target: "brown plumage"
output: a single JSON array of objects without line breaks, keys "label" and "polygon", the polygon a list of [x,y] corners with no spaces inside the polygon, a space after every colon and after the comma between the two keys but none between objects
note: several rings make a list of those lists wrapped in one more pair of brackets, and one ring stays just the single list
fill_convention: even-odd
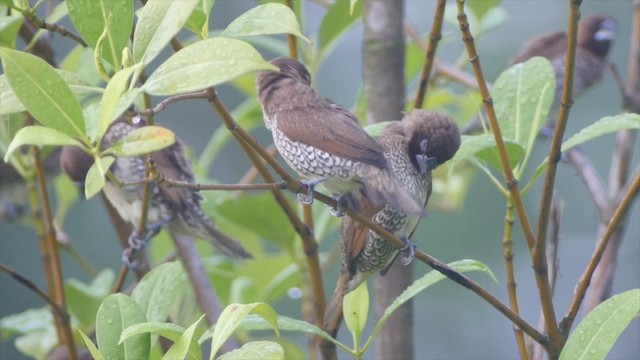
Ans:
[{"label": "brown plumage", "polygon": [[[422,202],[425,208],[431,192],[431,171],[454,156],[460,144],[460,133],[453,119],[441,113],[414,110],[401,121],[388,126],[378,141],[384,149],[384,154],[391,168],[406,189]],[[385,239],[347,215],[343,220],[341,231],[341,242],[342,268],[336,289],[325,316],[325,330],[335,337],[342,318],[341,306],[344,295],[355,289],[371,275],[379,271],[384,275],[399,253],[398,249]],[[402,260],[406,264],[411,260],[415,246],[409,240],[417,227],[420,217],[412,216],[401,210],[397,210],[387,205],[383,206],[373,205],[364,194],[358,192],[357,196],[361,205],[361,213],[405,241],[410,255]]]},{"label": "brown plumage", "polygon": [[330,100],[319,95],[310,86],[310,76],[303,64],[287,58],[276,58],[270,62],[281,70],[264,72],[258,77],[257,84],[259,97],[263,108],[266,127],[271,130],[275,144],[284,160],[300,175],[307,179],[306,183],[312,186],[322,182],[324,187],[335,195],[351,192],[364,186],[370,199],[376,204],[381,204],[386,200],[395,207],[404,209],[412,214],[421,214],[423,210],[419,202],[403,189],[399,182],[390,171],[381,146],[365,132],[354,115],[344,108]]},{"label": "brown plumage", "polygon": [[[204,213],[200,205],[202,198],[201,194],[187,189],[174,187],[169,188],[152,182],[151,187],[151,201],[147,218],[153,236],[164,224],[173,232],[201,238],[210,242],[226,255],[237,258],[251,258],[250,254],[234,239],[218,230],[213,222]],[[103,190],[106,197],[124,220],[137,227],[140,221],[143,191],[143,185],[119,187],[107,180]],[[152,153],[158,169],[165,178],[189,182],[194,182],[193,172],[184,155],[183,143],[177,139],[175,143],[169,147]],[[61,158],[61,166],[74,182],[83,183],[87,172],[93,163],[93,159],[77,147],[66,146],[63,150]],[[142,155],[135,157],[117,157],[110,169],[115,177],[123,181],[140,179],[145,176],[145,159]],[[103,149],[109,147],[140,125],[134,125],[126,117],[121,117],[110,126],[103,140]]]},{"label": "brown plumage", "polygon": [[[578,40],[574,73],[573,96],[577,97],[601,79],[606,70],[608,62],[607,58],[617,31],[617,23],[615,19],[609,16],[596,14],[586,17],[579,23]],[[552,63],[556,77],[556,88],[554,100],[550,112],[550,118],[558,111],[562,95],[568,38],[567,32],[558,31],[536,37],[525,44],[519,53],[511,59],[511,65],[524,62],[535,56],[545,57]],[[470,134],[482,130],[480,118],[475,118],[462,130],[462,134]],[[546,127],[552,128],[556,125],[550,120]]]}]

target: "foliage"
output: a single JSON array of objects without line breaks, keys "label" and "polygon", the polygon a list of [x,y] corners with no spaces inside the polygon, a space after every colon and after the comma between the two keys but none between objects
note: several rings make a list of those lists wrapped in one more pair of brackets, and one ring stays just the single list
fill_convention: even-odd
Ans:
[{"label": "foliage", "polygon": [[[144,6],[128,1],[91,1],[69,0],[60,3],[45,17],[46,24],[55,24],[68,15],[75,31],[88,48],[78,44],[55,67],[32,51],[46,31],[44,24],[23,49],[18,41],[20,26],[43,13],[42,1],[0,0],[0,53],[4,74],[0,75],[0,154],[33,189],[37,171],[32,154],[23,151],[26,145],[40,147],[45,155],[60,146],[76,146],[95,160],[85,179],[84,198],[90,198],[102,191],[115,157],[140,156],[171,146],[177,139],[171,128],[155,125],[139,128],[107,148],[102,140],[112,122],[133,105],[140,110],[153,108],[151,96],[164,98],[199,92],[227,83],[245,97],[230,113],[239,126],[249,132],[262,127],[261,110],[255,94],[255,73],[275,69],[261,55],[266,52],[285,56],[288,49],[284,34],[296,39],[300,54],[313,76],[364,15],[364,1],[335,1],[327,8],[315,35],[303,32],[305,1],[294,1],[294,11],[279,2],[264,1],[236,18],[225,28],[211,31],[210,21],[215,12],[215,0],[146,1]],[[200,248],[204,265],[224,309],[213,327],[206,327],[187,273],[178,261],[161,263],[173,249],[166,233],[161,233],[150,246],[153,268],[128,294],[111,294],[116,276],[111,269],[103,269],[87,283],[73,278],[65,279],[66,308],[76,337],[96,359],[155,357],[201,359],[209,348],[209,359],[287,358],[304,353],[301,346],[281,337],[281,332],[296,332],[325,338],[354,358],[362,358],[391,314],[403,304],[446,277],[433,270],[417,280],[386,309],[365,340],[366,324],[370,320],[367,282],[344,298],[345,323],[353,338],[353,346],[342,343],[308,321],[277,314],[275,308],[290,293],[300,292],[307,308],[313,307],[306,258],[295,230],[270,193],[203,192],[205,212],[225,231],[238,238],[257,258],[241,264],[211,253],[210,248]],[[504,70],[493,85],[492,94],[510,165],[524,193],[533,187],[549,166],[548,158],[534,169],[528,166],[533,153],[543,145],[537,137],[551,110],[556,80],[552,65],[544,58],[534,58]],[[445,168],[434,172],[431,208],[451,212],[462,207],[476,169],[485,174],[512,205],[513,199],[501,176],[503,170],[495,137],[488,130],[481,135],[463,136],[461,148]],[[638,316],[639,290],[631,290],[609,299],[584,318],[567,342],[560,358],[605,357],[624,329]],[[28,356],[45,359],[59,344],[50,308],[38,308],[7,316],[0,320],[2,339],[15,337],[15,347]],[[424,108],[446,111],[461,123],[478,113],[479,93],[474,89],[452,90],[442,78],[431,82]],[[640,116],[630,112],[597,119],[563,143],[562,152],[612,132],[640,128]],[[499,1],[470,1],[467,9],[472,31],[478,39],[501,26],[509,17]],[[214,183],[218,180],[206,175],[230,144],[234,144],[234,134],[224,124],[214,131],[203,151],[194,156],[199,183]],[[339,223],[321,203],[313,206],[315,237],[320,244],[336,232]],[[406,82],[418,81],[425,57],[417,41],[408,41],[405,59]],[[70,185],[56,179],[57,203],[56,226],[63,226],[66,213],[76,199]],[[496,279],[489,267],[475,260],[461,260],[448,265],[458,273],[480,271]],[[362,88],[353,107],[361,122],[366,122],[367,102]],[[221,356],[222,345],[233,336],[244,344]],[[444,20],[457,26],[454,3],[448,5]],[[380,134],[388,123],[379,123],[366,128],[374,137]],[[336,255],[323,250],[321,259],[328,264],[336,261]],[[166,338],[173,344],[163,352],[157,337]],[[176,45],[177,36],[190,35],[184,47]],[[265,337],[256,330],[273,330],[275,337]],[[460,52],[459,68],[466,64],[466,52]],[[171,45],[176,52],[165,55]]]}]

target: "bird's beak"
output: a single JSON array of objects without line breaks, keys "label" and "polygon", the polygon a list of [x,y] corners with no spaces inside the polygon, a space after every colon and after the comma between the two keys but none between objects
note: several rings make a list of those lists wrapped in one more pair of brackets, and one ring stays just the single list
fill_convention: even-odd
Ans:
[{"label": "bird's beak", "polygon": [[617,23],[612,20],[606,20],[602,22],[602,28],[596,32],[594,37],[597,41],[601,41],[614,40],[617,34]]}]

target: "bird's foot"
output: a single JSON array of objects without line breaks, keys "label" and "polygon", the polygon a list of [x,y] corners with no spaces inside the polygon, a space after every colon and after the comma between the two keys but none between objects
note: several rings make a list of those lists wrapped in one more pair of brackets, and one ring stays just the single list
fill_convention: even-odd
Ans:
[{"label": "bird's foot", "polygon": [[125,266],[131,270],[134,271],[140,270],[142,267],[142,263],[137,258],[141,251],[135,249],[130,246],[123,251],[122,256],[122,261]]},{"label": "bird's foot", "polygon": [[357,198],[351,193],[344,193],[340,194],[335,194],[331,197],[336,201],[336,207],[330,207],[331,214],[337,217],[343,217],[347,210],[351,210],[355,212],[358,212],[360,208]]},{"label": "bird's foot", "polygon": [[405,255],[400,258],[401,263],[405,266],[410,264],[413,259],[414,259],[417,247],[413,241],[406,237],[402,237],[401,239],[405,244],[405,246],[399,250]]},{"label": "bird's foot", "polygon": [[130,248],[137,250],[141,250],[147,246],[151,239],[159,233],[163,226],[172,219],[168,218],[148,225],[142,235],[137,228],[134,228],[128,240]]},{"label": "bird's foot", "polygon": [[305,179],[301,180],[301,183],[307,186],[307,193],[297,193],[297,200],[306,205],[312,204],[314,199],[313,194],[315,186],[321,183],[327,179],[324,178],[317,179]]}]

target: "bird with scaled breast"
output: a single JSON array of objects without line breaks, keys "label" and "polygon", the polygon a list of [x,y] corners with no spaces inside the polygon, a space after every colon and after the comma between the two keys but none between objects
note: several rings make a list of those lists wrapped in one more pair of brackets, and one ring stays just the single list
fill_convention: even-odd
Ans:
[{"label": "bird with scaled breast", "polygon": [[[617,21],[612,17],[600,14],[596,14],[584,18],[579,24],[574,73],[573,96],[577,97],[601,79],[607,68],[608,62],[608,56],[617,33]],[[513,57],[511,61],[512,65],[524,62],[536,56],[546,57],[551,63],[556,77],[556,90],[550,113],[550,117],[554,116],[560,107],[563,89],[566,58],[566,52],[568,44],[568,35],[563,30],[535,37],[525,44],[519,54]],[[472,134],[482,130],[481,120],[477,116],[462,130],[462,134]],[[555,127],[553,120],[549,120],[545,126],[544,132]]]},{"label": "bird with scaled breast", "polygon": [[259,99],[262,105],[266,127],[272,132],[274,142],[280,154],[291,167],[302,177],[309,190],[307,194],[299,194],[298,198],[305,203],[311,203],[313,199],[313,187],[320,183],[338,199],[337,213],[341,216],[344,206],[357,210],[358,205],[351,194],[343,196],[364,187],[370,201],[377,205],[387,202],[397,209],[401,209],[414,215],[424,215],[423,205],[406,190],[392,172],[383,152],[383,148],[362,128],[357,118],[345,108],[326,98],[321,96],[310,86],[311,77],[304,65],[297,61],[281,57],[271,61],[280,71],[264,71],[258,76],[257,85]]},{"label": "bird with scaled breast", "polygon": [[[185,188],[167,187],[154,182],[150,184],[150,203],[147,216],[148,226],[146,234],[139,234],[135,229],[129,240],[130,246],[137,251],[141,248],[166,225],[171,232],[201,238],[211,243],[224,254],[234,258],[253,258],[238,241],[220,231],[213,222],[203,211],[200,204],[203,196],[199,193]],[[120,187],[107,179],[103,191],[107,199],[123,219],[133,225],[134,229],[139,225],[142,207],[143,185],[135,185]],[[177,138],[174,144],[151,154],[160,174],[165,178],[194,183],[194,177],[191,167],[185,157],[183,143]],[[76,183],[84,183],[88,171],[95,160],[79,148],[74,146],[65,146],[61,154],[60,165],[64,172]],[[117,157],[109,169],[118,180],[138,180],[145,177],[146,162],[144,156],[135,156],[131,157]],[[142,122],[133,123],[128,117],[123,115],[111,124],[103,139],[102,148],[106,149],[142,125]],[[128,248],[123,256],[124,262],[131,265]]]},{"label": "bird with scaled breast", "polygon": [[[418,110],[414,110],[401,121],[389,125],[377,140],[384,149],[384,155],[393,171],[406,189],[421,201],[422,206],[426,207],[432,188],[432,170],[452,158],[459,148],[461,140],[459,129],[452,118],[439,112]],[[383,276],[399,254],[398,248],[378,234],[349,216],[345,216],[342,223],[340,245],[342,265],[341,272],[333,297],[325,313],[325,330],[335,337],[342,318],[342,300],[345,295],[355,289],[370,276],[379,271]],[[388,205],[376,206],[369,201],[365,194],[361,192],[357,194],[362,205],[361,213],[408,244],[421,218],[393,208]],[[404,265],[408,264],[413,257],[416,245],[409,245],[409,255],[400,259]]]}]

